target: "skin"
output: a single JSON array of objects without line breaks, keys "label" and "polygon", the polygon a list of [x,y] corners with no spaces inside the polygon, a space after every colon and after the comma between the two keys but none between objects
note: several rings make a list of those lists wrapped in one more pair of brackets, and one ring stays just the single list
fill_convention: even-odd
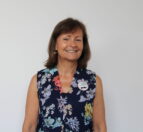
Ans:
[{"label": "skin", "polygon": [[[70,87],[71,82],[73,78],[73,74],[75,73],[77,65],[77,61],[81,55],[83,48],[83,42],[82,37],[83,35],[81,30],[77,30],[77,31],[60,35],[57,39],[56,46],[55,48],[58,52],[58,64],[57,66],[60,78],[61,84],[62,84],[63,92],[68,92]],[[34,75],[31,80],[29,85],[27,97],[25,113],[25,118],[24,120],[22,132],[35,132],[36,130],[38,116],[39,104],[37,92],[37,75]],[[99,132],[107,132],[106,128],[105,115],[104,100],[103,96],[103,92],[102,81],[101,79],[97,74],[96,79],[96,98],[94,99],[93,118],[93,123],[94,131]]]}]

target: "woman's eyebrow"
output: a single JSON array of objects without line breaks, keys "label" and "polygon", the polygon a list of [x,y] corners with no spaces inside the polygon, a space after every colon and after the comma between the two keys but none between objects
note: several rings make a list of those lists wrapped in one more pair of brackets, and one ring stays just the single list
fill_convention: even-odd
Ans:
[{"label": "woman's eyebrow", "polygon": [[[64,37],[71,37],[73,35],[69,34],[65,34]],[[82,35],[79,35],[75,36],[75,38],[81,37],[82,39]]]},{"label": "woman's eyebrow", "polygon": [[70,37],[72,35],[68,34],[64,34],[63,37]]},{"label": "woman's eyebrow", "polygon": [[82,39],[82,36],[75,36],[77,37],[81,37]]}]

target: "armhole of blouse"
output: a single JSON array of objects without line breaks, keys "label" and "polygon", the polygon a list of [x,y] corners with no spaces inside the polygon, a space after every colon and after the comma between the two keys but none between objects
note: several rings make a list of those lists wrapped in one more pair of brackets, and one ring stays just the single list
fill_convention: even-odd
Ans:
[{"label": "armhole of blouse", "polygon": [[95,89],[96,87],[96,77],[97,77],[95,72],[94,71],[95,83]]},{"label": "armhole of blouse", "polygon": [[38,72],[36,75],[36,92],[38,92]]},{"label": "armhole of blouse", "polygon": [[39,76],[39,70],[36,75],[36,79],[37,77],[36,82],[36,90],[38,93],[40,85]]},{"label": "armhole of blouse", "polygon": [[94,83],[95,87],[95,94],[94,98],[96,98],[96,77],[97,77],[95,72],[93,72],[94,81],[95,85]]},{"label": "armhole of blouse", "polygon": [[95,89],[96,87],[96,72],[92,72],[94,73],[92,74],[95,82]]}]

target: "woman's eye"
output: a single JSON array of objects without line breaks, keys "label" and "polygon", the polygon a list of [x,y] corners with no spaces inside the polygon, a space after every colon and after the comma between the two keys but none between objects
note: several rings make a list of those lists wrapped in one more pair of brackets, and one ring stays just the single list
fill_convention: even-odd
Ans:
[{"label": "woman's eye", "polygon": [[68,38],[64,38],[63,40],[68,40]]},{"label": "woman's eye", "polygon": [[75,40],[78,41],[82,41],[79,39]]}]

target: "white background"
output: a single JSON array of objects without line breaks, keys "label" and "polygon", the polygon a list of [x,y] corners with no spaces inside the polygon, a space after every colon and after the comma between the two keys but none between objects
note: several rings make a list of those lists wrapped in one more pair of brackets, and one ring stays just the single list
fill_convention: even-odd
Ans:
[{"label": "white background", "polygon": [[5,132],[20,132],[22,127],[27,90],[31,77],[40,69],[44,68],[43,64],[47,57],[47,46],[52,31],[54,27],[58,22],[67,17],[73,17],[83,21],[87,28],[92,54],[92,58],[89,63],[89,68],[93,70],[102,78],[106,111],[106,117],[108,132],[142,132],[143,130],[143,69],[143,4],[142,0],[99,0],[101,1],[93,0],[19,0],[0,0],[0,131]]}]

